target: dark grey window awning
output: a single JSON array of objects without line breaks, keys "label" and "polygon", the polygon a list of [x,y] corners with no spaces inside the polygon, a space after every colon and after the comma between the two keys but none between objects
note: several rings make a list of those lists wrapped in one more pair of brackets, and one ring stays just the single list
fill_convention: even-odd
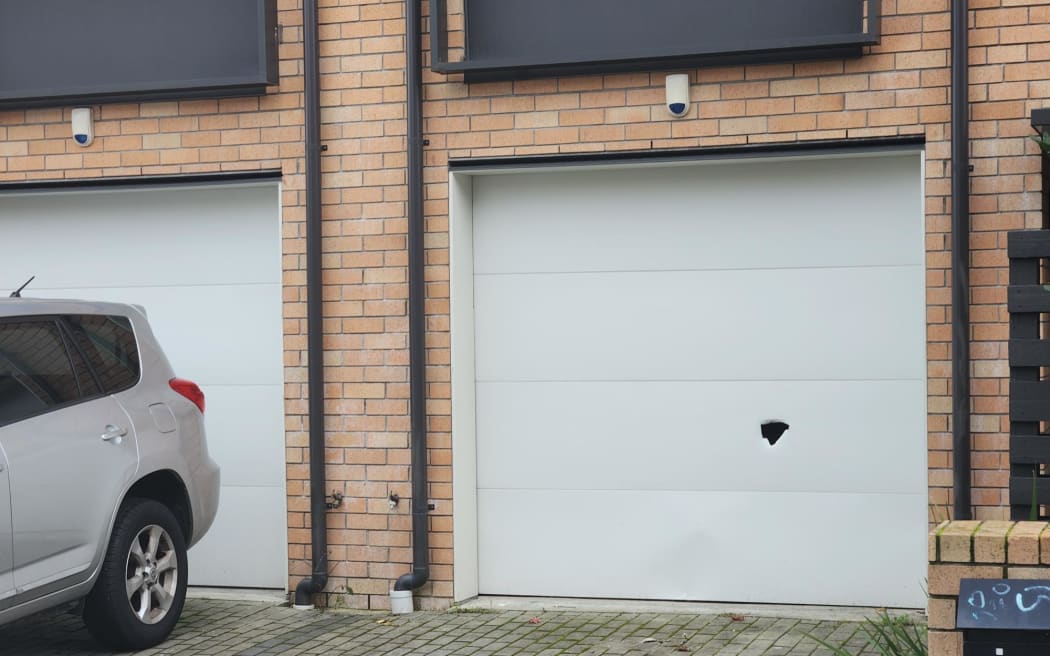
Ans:
[{"label": "dark grey window awning", "polygon": [[261,94],[277,80],[276,0],[32,0],[0,0],[0,108],[68,105],[78,103]]},{"label": "dark grey window awning", "polygon": [[462,61],[447,62],[447,0],[431,0],[431,31],[434,50],[434,71],[465,74],[467,81],[509,79],[640,70],[664,70],[687,67],[854,57],[860,56],[864,46],[879,43],[879,2],[871,0],[600,0],[464,0],[465,45]]}]

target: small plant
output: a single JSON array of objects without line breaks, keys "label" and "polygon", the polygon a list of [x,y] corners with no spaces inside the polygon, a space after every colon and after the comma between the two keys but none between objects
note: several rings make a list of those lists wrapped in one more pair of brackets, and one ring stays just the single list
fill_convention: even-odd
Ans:
[{"label": "small plant", "polygon": [[1050,155],[1050,131],[1043,132],[1036,136],[1031,137],[1039,146],[1044,155]]},{"label": "small plant", "polygon": [[[861,628],[868,637],[869,645],[874,647],[880,656],[928,656],[926,628],[907,616],[892,617],[886,610],[879,610],[876,619],[867,618]],[[833,645],[818,637],[808,634],[807,636],[824,647],[830,649],[835,656],[857,656],[854,652],[850,651],[844,646]]]}]

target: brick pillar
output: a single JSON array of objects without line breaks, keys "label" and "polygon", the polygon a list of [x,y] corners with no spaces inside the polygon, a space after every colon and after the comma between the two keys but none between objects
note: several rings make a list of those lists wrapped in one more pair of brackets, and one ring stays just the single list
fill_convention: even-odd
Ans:
[{"label": "brick pillar", "polygon": [[962,632],[956,629],[957,600],[960,580],[966,578],[1050,579],[1050,533],[1047,522],[1018,522],[989,520],[944,522],[934,529],[929,536],[928,604],[929,656],[962,656]]}]

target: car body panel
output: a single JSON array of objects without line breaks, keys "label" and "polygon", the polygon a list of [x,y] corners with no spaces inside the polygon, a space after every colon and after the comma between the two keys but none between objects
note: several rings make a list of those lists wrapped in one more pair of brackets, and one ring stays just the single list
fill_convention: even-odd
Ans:
[{"label": "car body panel", "polygon": [[7,460],[2,445],[0,445],[0,611],[10,604],[14,591],[13,566],[13,542],[11,532],[11,516],[10,493]]},{"label": "car body panel", "polygon": [[[202,414],[192,402],[171,389],[169,382],[175,375],[162,350],[148,345],[157,343],[143,310],[133,306],[126,307],[139,343],[142,378],[138,385],[117,395],[117,399],[129,414],[140,435],[150,435],[149,439],[138,439],[141,477],[153,472],[167,470],[175,471],[186,487],[193,511],[193,530],[191,535],[185,536],[188,548],[197,543],[212,524],[217,511],[220,479],[219,467],[209,456]],[[149,407],[159,404],[166,406],[174,417],[177,431],[171,433],[162,432]]]},{"label": "car body panel", "polygon": [[[32,589],[93,569],[108,538],[108,528],[113,507],[118,507],[124,492],[135,478],[138,467],[135,431],[122,407],[111,397],[107,396],[0,427],[0,439],[8,458],[14,544],[14,578],[17,591],[33,596]],[[110,426],[126,431],[125,435],[105,441],[102,436]]]}]

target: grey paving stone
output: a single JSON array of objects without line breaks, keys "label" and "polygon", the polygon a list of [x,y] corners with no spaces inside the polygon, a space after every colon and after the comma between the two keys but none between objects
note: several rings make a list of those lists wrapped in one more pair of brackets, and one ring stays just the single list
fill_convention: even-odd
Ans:
[{"label": "grey paving stone", "polygon": [[[333,656],[677,656],[687,653],[697,656],[818,656],[831,653],[807,636],[818,636],[834,644],[850,644],[859,656],[877,653],[867,645],[859,624],[852,622],[821,622],[781,618],[704,615],[582,612],[556,611],[533,614],[515,611],[423,613],[394,617],[385,614],[356,612],[303,612],[261,603],[190,599],[171,640],[138,656],[309,656],[322,654]],[[47,612],[0,628],[0,656],[112,656],[92,641],[78,618],[63,612]],[[529,623],[534,616],[540,623]]]}]

